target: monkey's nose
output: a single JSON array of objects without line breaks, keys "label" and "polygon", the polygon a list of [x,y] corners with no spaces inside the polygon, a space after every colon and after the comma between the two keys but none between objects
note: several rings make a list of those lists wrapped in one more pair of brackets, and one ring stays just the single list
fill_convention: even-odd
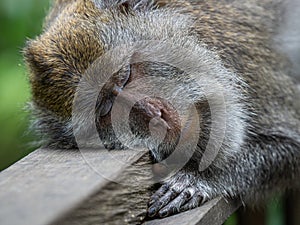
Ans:
[{"label": "monkey's nose", "polygon": [[180,123],[179,118],[176,112],[167,102],[162,99],[156,98],[146,97],[135,104],[131,111],[130,119],[132,126],[137,133],[151,135],[155,140],[159,140],[163,141],[165,137],[170,136],[170,140],[180,129]]}]

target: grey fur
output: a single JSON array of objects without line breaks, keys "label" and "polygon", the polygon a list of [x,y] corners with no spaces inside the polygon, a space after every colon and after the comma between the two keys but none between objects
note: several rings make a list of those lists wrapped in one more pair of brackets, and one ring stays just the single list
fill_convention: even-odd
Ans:
[{"label": "grey fur", "polygon": [[[48,136],[48,144],[57,147],[76,147],[75,137],[84,131],[85,144],[93,146],[99,135],[92,130],[98,129],[101,138],[108,148],[112,148],[142,144],[149,148],[156,161],[161,162],[174,152],[175,143],[164,143],[157,147],[157,141],[150,138],[140,138],[147,136],[143,130],[139,130],[140,122],[133,120],[129,122],[137,129],[137,136],[134,140],[127,135],[122,121],[118,121],[116,129],[124,136],[118,137],[110,124],[100,125],[105,120],[96,113],[96,122],[99,127],[94,127],[94,112],[89,110],[96,98],[103,99],[106,93],[98,95],[97,89],[107,74],[118,74],[119,70],[133,61],[139,63],[139,58],[151,56],[156,52],[157,61],[143,62],[143,76],[151,79],[144,83],[140,83],[138,88],[134,87],[137,94],[146,90],[152,94],[164,92],[167,100],[175,99],[182,104],[182,110],[188,114],[187,105],[196,104],[200,119],[200,131],[196,152],[191,151],[194,146],[185,141],[181,153],[193,156],[182,169],[166,178],[162,189],[155,193],[149,211],[150,216],[163,216],[193,208],[205,201],[219,195],[241,198],[245,203],[254,204],[275,192],[298,186],[300,163],[300,114],[299,91],[294,82],[288,75],[288,59],[278,52],[273,41],[280,19],[281,1],[262,0],[225,1],[156,1],[78,1],[57,1],[45,27],[45,31],[38,40],[28,44],[25,54],[32,72],[33,100],[37,117],[36,127]],[[44,66],[59,59],[47,52],[60,52],[65,64],[57,63],[59,73],[52,75],[55,79],[59,78],[66,84],[76,88],[80,80],[81,94],[73,116],[62,111],[57,106],[72,102],[78,92],[63,96],[62,101],[55,102],[57,98],[44,96],[42,82],[49,75],[44,71],[49,71],[51,78],[52,69]],[[217,121],[225,121],[225,137],[218,149],[211,150],[219,152],[210,166],[204,171],[199,170],[199,164],[204,156],[209,139],[212,138],[212,146],[217,146],[219,136],[213,136],[219,132],[212,125],[212,113],[217,113]],[[92,35],[93,40],[78,36],[78,46],[71,42],[66,42],[74,49],[66,47],[64,36],[75,25]],[[192,196],[186,204],[169,207],[172,199],[166,197],[174,192],[176,197],[182,200],[184,190],[189,190]],[[89,62],[74,62],[68,56],[79,52],[87,58]],[[59,77],[75,63],[79,64],[72,77]],[[118,54],[114,53],[104,59],[99,57],[119,46],[123,46]],[[96,49],[94,53],[84,51],[87,42]],[[224,99],[219,99],[217,83],[221,85]],[[177,63],[173,65],[167,64],[162,60],[168,57]],[[186,72],[183,67],[190,71],[196,71],[196,77]],[[57,82],[46,87],[55,91]],[[54,40],[55,46],[48,46],[48,39]],[[226,112],[220,116],[221,108],[225,104]],[[159,45],[145,45],[145,40]],[[161,49],[157,46],[167,46],[172,43],[170,48]],[[93,71],[100,71],[98,77],[93,76]],[[84,13],[73,15],[74,9]],[[185,54],[178,54],[182,49],[186,50]],[[214,104],[216,111],[210,111]],[[136,53],[142,54],[135,59]],[[133,43],[142,43],[134,47]],[[45,58],[39,59],[45,53]],[[36,71],[43,71],[39,75]],[[130,82],[127,87],[130,91]],[[118,139],[126,141],[121,143]]]}]

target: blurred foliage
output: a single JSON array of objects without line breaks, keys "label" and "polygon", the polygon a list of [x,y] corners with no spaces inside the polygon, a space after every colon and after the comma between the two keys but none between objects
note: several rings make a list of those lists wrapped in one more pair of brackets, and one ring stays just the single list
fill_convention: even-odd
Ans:
[{"label": "blurred foliage", "polygon": [[32,149],[29,144],[32,139],[27,133],[28,127],[28,113],[24,110],[26,102],[30,100],[30,93],[28,83],[26,67],[24,65],[21,52],[28,38],[32,38],[41,32],[42,28],[42,21],[46,14],[49,7],[49,0],[0,0],[0,26],[1,30],[0,41],[0,125],[0,170],[5,168],[22,157],[29,153]]}]

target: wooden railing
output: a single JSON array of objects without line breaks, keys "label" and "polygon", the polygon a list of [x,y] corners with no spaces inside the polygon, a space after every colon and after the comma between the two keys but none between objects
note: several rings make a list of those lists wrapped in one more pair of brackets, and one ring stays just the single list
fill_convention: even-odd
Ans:
[{"label": "wooden railing", "polygon": [[224,199],[220,197],[213,200],[196,209],[163,219],[150,219],[146,217],[147,202],[151,194],[155,189],[150,178],[152,176],[151,165],[147,151],[141,150],[111,151],[103,150],[87,150],[83,151],[69,150],[53,150],[41,149],[36,151],[0,173],[0,225],[52,225],[119,224],[145,224],[149,225],[164,224],[206,224],[221,224],[240,206],[240,202]]}]

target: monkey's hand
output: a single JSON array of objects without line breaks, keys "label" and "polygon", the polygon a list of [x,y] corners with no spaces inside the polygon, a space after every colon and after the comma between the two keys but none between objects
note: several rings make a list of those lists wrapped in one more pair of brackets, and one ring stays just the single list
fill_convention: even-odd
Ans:
[{"label": "monkey's hand", "polygon": [[185,173],[178,173],[170,179],[164,184],[151,196],[149,204],[148,215],[151,217],[157,216],[163,218],[161,217],[165,217],[197,207],[209,198],[205,192],[205,188],[197,181],[196,176],[191,174]]}]

